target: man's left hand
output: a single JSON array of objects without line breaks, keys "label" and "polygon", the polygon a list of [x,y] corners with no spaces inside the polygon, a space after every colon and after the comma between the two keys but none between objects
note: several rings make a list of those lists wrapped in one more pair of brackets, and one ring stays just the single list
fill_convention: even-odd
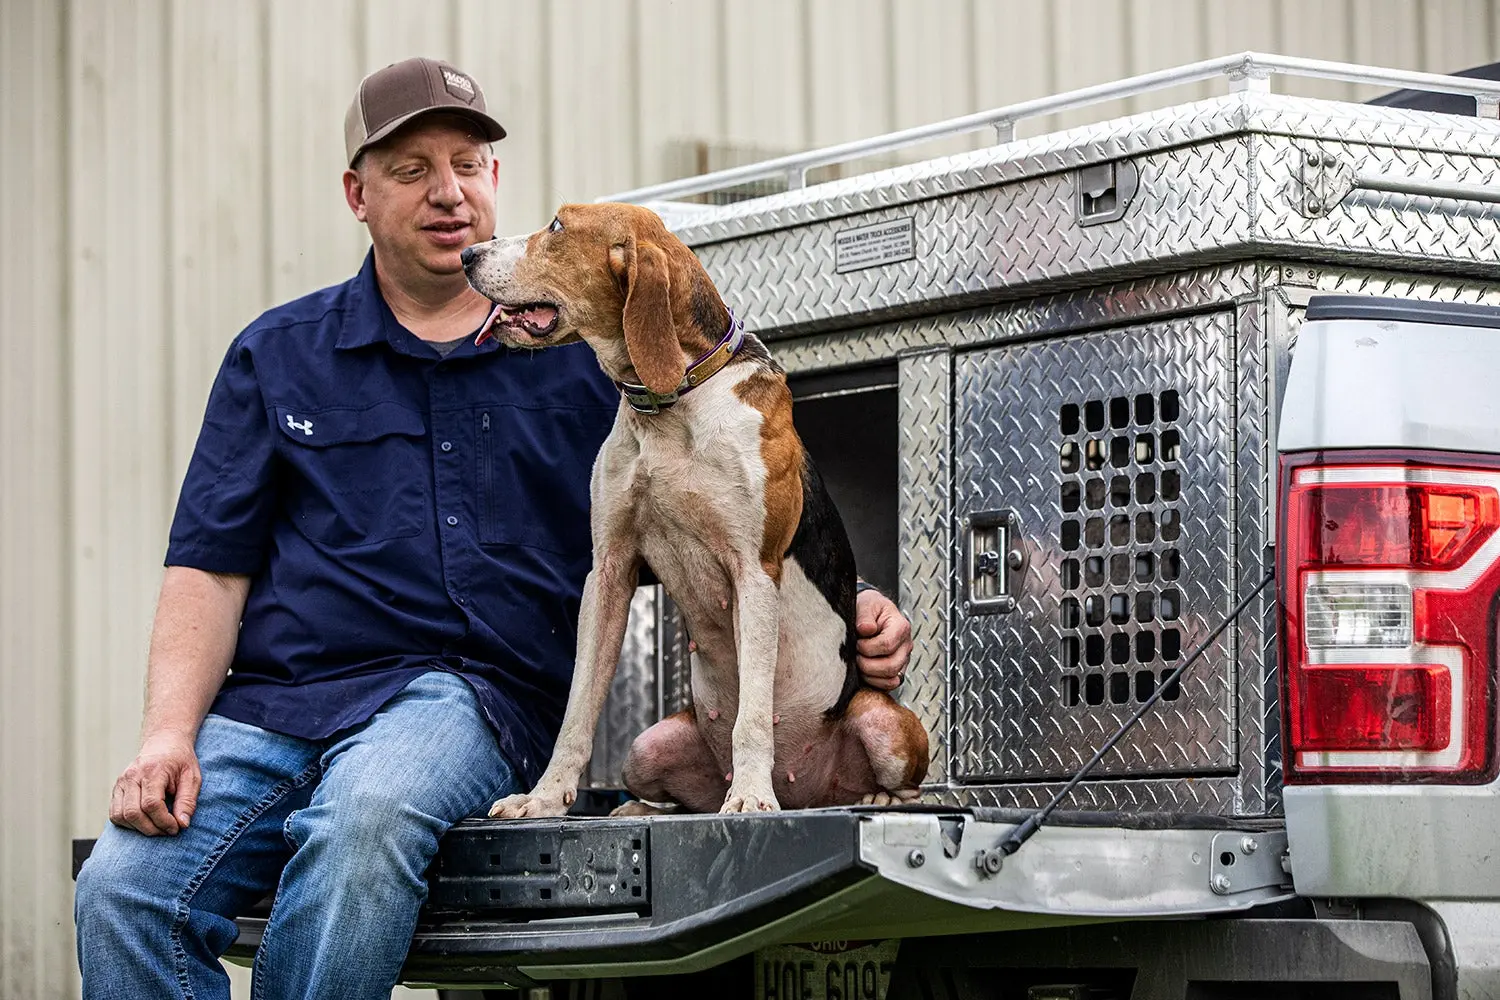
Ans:
[{"label": "man's left hand", "polygon": [[895,603],[876,590],[864,590],[857,595],[856,603],[857,667],[865,683],[879,690],[890,691],[900,685],[912,651],[911,625]]}]

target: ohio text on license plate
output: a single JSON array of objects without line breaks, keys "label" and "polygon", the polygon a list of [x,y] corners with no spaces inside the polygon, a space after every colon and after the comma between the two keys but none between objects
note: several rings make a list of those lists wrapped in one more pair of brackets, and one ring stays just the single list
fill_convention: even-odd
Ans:
[{"label": "ohio text on license plate", "polygon": [[885,1000],[894,968],[899,940],[880,941],[834,941],[772,947],[758,951],[755,956],[755,997],[759,1000]]}]

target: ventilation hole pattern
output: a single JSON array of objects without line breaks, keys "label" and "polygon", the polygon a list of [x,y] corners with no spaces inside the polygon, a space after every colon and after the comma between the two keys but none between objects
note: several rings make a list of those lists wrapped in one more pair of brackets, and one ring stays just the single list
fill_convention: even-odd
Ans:
[{"label": "ventilation hole pattern", "polygon": [[1058,619],[1059,698],[1067,709],[1109,709],[1144,702],[1161,690],[1162,700],[1176,701],[1181,691],[1167,680],[1182,652],[1183,638],[1180,625],[1183,563],[1177,544],[1182,532],[1182,397],[1176,389],[1064,403],[1058,411],[1060,487],[1059,491],[1062,599]]}]

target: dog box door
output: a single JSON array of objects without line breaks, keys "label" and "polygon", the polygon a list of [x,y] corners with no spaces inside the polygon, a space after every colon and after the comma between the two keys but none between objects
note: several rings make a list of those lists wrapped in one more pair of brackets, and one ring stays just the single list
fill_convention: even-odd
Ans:
[{"label": "dog box door", "polygon": [[[960,354],[954,360],[954,546],[957,577],[951,674],[954,778],[988,783],[1066,778],[1124,721],[1232,606],[1235,407],[1233,372],[1234,313],[1225,311]],[[1235,759],[1234,636],[1232,629],[1099,766],[1099,774],[1140,776],[1233,771]]]}]

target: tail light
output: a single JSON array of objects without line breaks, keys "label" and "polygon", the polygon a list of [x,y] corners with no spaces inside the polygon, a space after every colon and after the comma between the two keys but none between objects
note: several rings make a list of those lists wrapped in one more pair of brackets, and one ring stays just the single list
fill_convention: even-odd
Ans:
[{"label": "tail light", "polygon": [[1287,782],[1482,782],[1494,778],[1493,728],[1496,598],[1500,591],[1500,463],[1442,455],[1346,452],[1285,456],[1281,465],[1282,513],[1278,548]]}]

